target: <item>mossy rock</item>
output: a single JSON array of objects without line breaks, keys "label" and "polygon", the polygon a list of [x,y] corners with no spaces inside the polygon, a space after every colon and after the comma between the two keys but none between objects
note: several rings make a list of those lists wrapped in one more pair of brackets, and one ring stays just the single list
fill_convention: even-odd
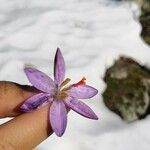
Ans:
[{"label": "mossy rock", "polygon": [[116,113],[128,122],[134,121],[135,120],[140,119],[146,116],[149,110],[150,102],[150,70],[134,61],[133,59],[124,57],[121,57],[119,60],[115,61],[114,65],[107,69],[106,72],[104,79],[107,85],[107,87],[103,94],[103,99],[106,106],[111,110]]},{"label": "mossy rock", "polygon": [[141,15],[139,17],[139,21],[141,25],[141,36],[144,41],[149,45],[150,45],[150,0],[114,0],[116,1],[120,1],[118,2],[123,1],[134,1],[138,4],[139,8],[141,11]]},{"label": "mossy rock", "polygon": [[141,32],[141,36],[146,43],[150,45],[150,0],[133,0],[136,1],[139,6],[139,7],[141,10],[141,15],[139,16],[139,20],[141,24],[142,28]]},{"label": "mossy rock", "polygon": [[142,26],[142,28],[141,35],[145,42],[150,45],[150,11],[148,12],[143,13],[140,17],[140,22]]}]

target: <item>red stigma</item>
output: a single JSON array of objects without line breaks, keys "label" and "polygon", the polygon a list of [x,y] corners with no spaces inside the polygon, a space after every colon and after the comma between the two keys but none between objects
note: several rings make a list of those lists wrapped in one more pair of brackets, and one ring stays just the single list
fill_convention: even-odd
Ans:
[{"label": "red stigma", "polygon": [[84,76],[80,81],[72,85],[72,86],[76,87],[80,85],[85,85],[86,84],[85,80],[86,82],[86,78]]}]

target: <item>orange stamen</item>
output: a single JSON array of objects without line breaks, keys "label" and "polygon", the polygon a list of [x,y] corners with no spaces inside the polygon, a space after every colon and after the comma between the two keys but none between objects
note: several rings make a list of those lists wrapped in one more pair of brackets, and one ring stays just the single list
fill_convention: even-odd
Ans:
[{"label": "orange stamen", "polygon": [[84,76],[80,81],[67,87],[62,89],[62,91],[66,91],[70,89],[72,87],[76,87],[80,85],[85,85],[87,83],[85,82],[86,78]]},{"label": "orange stamen", "polygon": [[80,85],[85,85],[86,84],[85,80],[86,82],[86,78],[84,76],[80,81],[72,85],[72,86],[76,87]]}]

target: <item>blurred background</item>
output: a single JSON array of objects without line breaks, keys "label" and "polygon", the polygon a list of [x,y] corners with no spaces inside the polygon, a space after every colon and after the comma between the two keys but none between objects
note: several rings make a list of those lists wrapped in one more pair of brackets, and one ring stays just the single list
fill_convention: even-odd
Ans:
[{"label": "blurred background", "polygon": [[[150,98],[150,46],[150,0],[57,0],[0,0],[0,80],[4,80],[16,82],[22,84],[29,84],[29,83],[23,71],[24,65],[30,64],[53,77],[53,59],[57,46],[61,49],[66,62],[67,71],[66,76],[72,79],[72,82],[79,81],[84,75],[87,79],[87,83],[95,87],[99,90],[99,94],[90,100],[85,101],[99,116],[99,121],[92,121],[82,117],[71,111],[69,117],[67,129],[63,137],[58,139],[54,134],[36,148],[38,150],[94,150],[150,150],[150,136],[148,131],[150,130],[149,104]],[[0,123],[4,122],[8,119],[1,119]]]}]

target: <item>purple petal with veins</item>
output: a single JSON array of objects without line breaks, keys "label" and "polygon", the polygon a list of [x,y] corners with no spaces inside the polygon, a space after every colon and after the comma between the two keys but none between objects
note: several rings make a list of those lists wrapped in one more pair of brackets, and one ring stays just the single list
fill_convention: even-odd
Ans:
[{"label": "purple petal with veins", "polygon": [[50,95],[48,94],[42,93],[38,93],[40,94],[37,94],[29,98],[22,104],[20,108],[21,108],[22,111],[26,112],[30,112],[36,109],[42,107],[40,106],[44,106],[44,104],[50,101]]},{"label": "purple petal with veins", "polygon": [[69,95],[72,97],[79,99],[86,99],[91,98],[97,94],[98,92],[98,90],[88,85],[81,85],[77,86],[72,86],[68,91]]},{"label": "purple petal with veins", "polygon": [[54,80],[57,85],[60,85],[64,79],[65,77],[65,64],[64,59],[61,52],[59,48],[57,48],[57,51],[55,56],[54,67]]},{"label": "purple petal with veins", "polygon": [[51,126],[53,130],[56,134],[56,135],[60,137],[61,136],[62,136],[65,131],[67,123],[67,111],[65,105],[62,100],[54,100],[50,108],[49,117],[49,121],[50,119]]},{"label": "purple petal with veins", "polygon": [[69,98],[64,101],[67,106],[76,112],[83,116],[91,119],[98,120],[98,118],[96,114],[95,114],[91,108],[84,103],[74,98]]},{"label": "purple petal with veins", "polygon": [[48,76],[44,73],[34,68],[25,68],[24,70],[31,84],[36,88],[44,92],[52,94],[50,93],[53,93],[56,87],[56,86],[53,80]]}]

